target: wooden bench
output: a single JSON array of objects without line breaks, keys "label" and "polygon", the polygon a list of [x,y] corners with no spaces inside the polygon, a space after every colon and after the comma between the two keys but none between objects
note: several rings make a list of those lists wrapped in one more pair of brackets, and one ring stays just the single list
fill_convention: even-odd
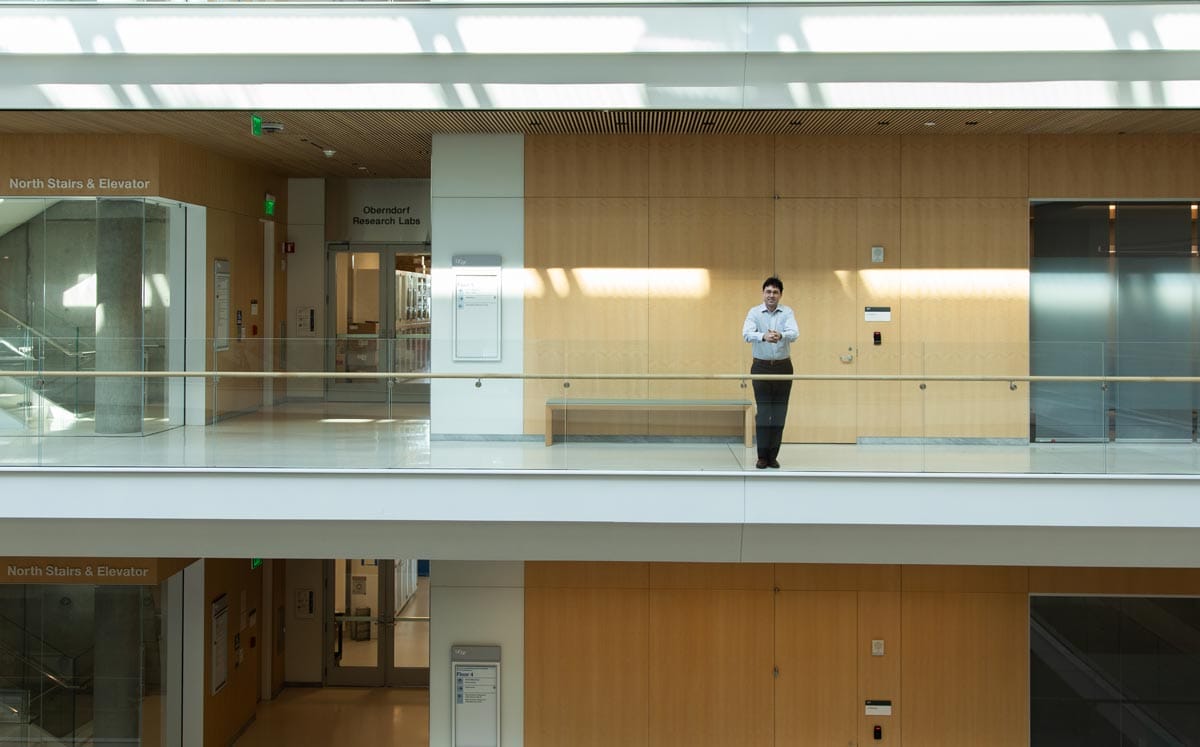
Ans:
[{"label": "wooden bench", "polygon": [[753,445],[755,432],[754,402],[745,400],[631,399],[577,399],[561,398],[547,400],[545,420],[545,445],[549,446],[553,444],[555,414],[561,411],[694,411],[698,410],[713,411],[740,411],[743,415],[743,438],[745,446],[750,449]]}]

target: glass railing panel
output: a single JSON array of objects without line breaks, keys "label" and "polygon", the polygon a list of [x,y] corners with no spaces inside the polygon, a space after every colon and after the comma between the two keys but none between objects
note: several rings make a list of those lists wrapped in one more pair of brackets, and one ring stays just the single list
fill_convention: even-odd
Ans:
[{"label": "glass railing panel", "polygon": [[38,363],[27,331],[18,325],[0,320],[0,436],[26,433],[30,425],[31,403],[28,380],[12,375],[34,369]]},{"label": "glass railing panel", "polygon": [[[1195,384],[1154,381],[1118,382],[1113,385],[1110,405],[1113,411],[1113,438],[1119,442],[1152,441],[1162,443],[1193,441],[1195,429],[1195,414],[1200,405]],[[1113,343],[1111,355],[1115,376],[1162,377],[1196,376],[1200,369],[1198,344],[1190,341],[1160,341],[1155,342]]]},{"label": "glass railing panel", "polygon": [[909,394],[918,398],[921,406],[919,413],[908,409],[904,414],[913,432],[919,431],[918,441],[923,447],[924,471],[953,473],[975,463],[980,466],[964,471],[1026,471],[1029,418],[1029,389],[1025,382],[987,380],[999,376],[1027,377],[1028,373],[1028,345],[960,342],[956,343],[924,343],[915,394],[908,385]]},{"label": "glass railing panel", "polygon": [[[1031,401],[1030,438],[1034,443],[1101,443],[1109,439],[1109,386],[1097,381],[1037,381],[1030,385]],[[1099,377],[1111,372],[1106,360],[1106,345],[1100,342],[1063,342],[1032,343],[1031,348],[1031,375],[1047,377]]]},{"label": "glass railing panel", "polygon": [[750,363],[732,354],[739,351],[737,335],[731,335],[731,346],[722,346],[676,336],[667,344],[647,348],[645,342],[623,338],[567,342],[548,348],[563,361],[565,377],[547,379],[527,390],[525,434],[543,442],[542,453],[532,449],[529,458],[544,463],[547,468],[664,470],[741,469],[744,464],[745,403],[752,400],[749,388],[742,389],[737,379],[717,379],[708,375],[715,364],[731,375]]},{"label": "glass railing panel", "polygon": [[[699,362],[656,360],[633,343],[605,342],[604,353],[542,343],[517,362],[442,363],[442,370],[356,373],[352,376],[379,386],[334,393],[347,372],[263,371],[323,358],[331,343],[317,337],[297,345],[262,339],[235,340],[219,351],[209,343],[208,371],[188,378],[150,371],[108,376],[102,372],[11,369],[2,380],[18,394],[27,392],[29,426],[0,430],[3,465],[476,470],[756,470],[759,408],[748,359],[706,371]],[[839,472],[998,472],[1048,474],[1158,473],[1198,474],[1193,380],[1073,376],[1071,367],[1060,371],[1069,381],[1028,375],[1039,353],[1012,344],[917,346],[888,357],[848,349],[828,367],[813,363],[820,346],[796,345],[781,448],[774,456],[784,471]],[[1117,391],[1126,392],[1118,402],[1182,402],[1176,421],[1188,426],[1182,439],[1120,439],[1125,410],[1112,404]],[[48,392],[71,391],[75,382],[96,382],[96,391],[120,391],[100,384],[106,378],[136,382],[140,393],[127,401],[140,413],[125,431],[99,427],[104,413],[124,407],[121,399],[100,397],[93,407],[63,407]],[[1086,371],[1108,355],[1092,343],[1054,343],[1070,347]],[[415,401],[397,392],[401,381],[430,379],[428,401]]]},{"label": "glass railing panel", "polygon": [[1000,381],[986,380],[951,381],[931,378],[922,389],[929,435],[922,440],[922,472],[982,473],[1026,473],[1038,471],[1034,466],[1034,454],[1028,439],[1029,385],[1023,380]]}]

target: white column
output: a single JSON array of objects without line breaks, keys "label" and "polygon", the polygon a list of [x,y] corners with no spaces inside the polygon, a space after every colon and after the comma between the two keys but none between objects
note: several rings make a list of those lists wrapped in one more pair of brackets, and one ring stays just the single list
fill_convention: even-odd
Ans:
[{"label": "white column", "polygon": [[208,653],[205,644],[205,632],[210,623],[210,610],[205,597],[205,564],[203,558],[186,567],[183,572],[184,615],[183,638],[182,747],[204,747],[205,666]]},{"label": "white column", "polygon": [[524,562],[431,561],[430,578],[430,706],[429,719],[430,747],[450,747],[453,689],[450,673],[450,646],[455,645],[492,645],[501,647],[500,742],[505,747],[519,747],[523,744],[524,680]]},{"label": "white column", "polygon": [[[434,135],[431,172],[433,293],[432,328],[432,368],[434,372],[486,372],[523,373],[524,279],[524,144],[522,135]],[[502,264],[501,360],[495,362],[455,361],[452,356],[453,302],[454,283],[452,257],[459,254],[500,255]],[[431,435],[433,439],[506,435],[519,436],[523,431],[523,382],[519,380],[486,380],[480,388],[469,380],[433,380],[431,388]]]},{"label": "white column", "polygon": [[[186,320],[185,371],[204,371],[206,364],[206,351],[210,348],[206,322],[212,311],[208,301],[208,281],[212,276],[212,267],[207,258],[207,243],[206,207],[186,205]],[[185,384],[185,422],[189,425],[200,425],[205,423],[205,406],[208,381],[201,378],[188,378]]]}]

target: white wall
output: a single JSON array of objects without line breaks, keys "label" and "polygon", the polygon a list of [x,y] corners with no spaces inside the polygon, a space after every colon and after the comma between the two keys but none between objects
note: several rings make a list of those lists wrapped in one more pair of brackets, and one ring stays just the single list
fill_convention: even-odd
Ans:
[{"label": "white wall", "polygon": [[[519,373],[523,371],[524,189],[523,135],[434,135],[432,153],[432,262],[433,266],[432,367],[434,372],[495,373]],[[451,355],[454,283],[451,259],[456,254],[500,254],[503,268],[501,313],[502,333],[501,361],[495,362],[454,362]],[[478,389],[471,380],[433,380],[431,388],[431,436],[516,435],[523,431],[523,383],[519,380],[488,380]]]},{"label": "white wall", "polygon": [[450,647],[456,644],[501,646],[501,743],[506,747],[519,747],[523,744],[524,630],[524,562],[482,562],[432,561],[430,572],[430,747],[450,747],[453,687],[450,675]]},{"label": "white wall", "polygon": [[[167,263],[168,287],[172,295],[168,319],[166,368],[172,371],[185,371],[186,359],[185,349],[187,333],[187,261],[188,257],[187,236],[187,206],[181,203],[166,203],[170,214]],[[184,424],[185,410],[185,379],[173,378],[166,382],[168,414],[171,424]]]},{"label": "white wall", "polygon": [[[286,371],[324,371],[325,291],[325,184],[323,178],[288,179],[288,212],[287,241],[295,242],[295,254],[286,255],[287,318]],[[287,380],[287,397],[291,399],[310,398],[324,398],[324,382],[317,380]],[[301,319],[300,314],[310,308],[315,309],[315,326],[310,331],[306,318]]]},{"label": "white wall", "polygon": [[[206,354],[208,344],[206,323],[211,310],[208,304],[208,279],[213,271],[207,260],[207,239],[206,208],[202,206],[186,205],[186,245],[187,249],[186,268],[186,321],[185,365],[187,371],[204,371],[207,365]],[[201,378],[188,378],[185,387],[185,422],[189,425],[201,425],[205,423],[205,408],[208,380]]]},{"label": "white wall", "polygon": [[[285,566],[285,593],[284,604],[286,620],[284,679],[286,683],[322,683],[323,652],[322,627],[324,604],[322,589],[323,579],[322,560],[287,560]],[[314,609],[312,618],[297,617],[296,598],[299,589],[312,589],[314,593]]]}]

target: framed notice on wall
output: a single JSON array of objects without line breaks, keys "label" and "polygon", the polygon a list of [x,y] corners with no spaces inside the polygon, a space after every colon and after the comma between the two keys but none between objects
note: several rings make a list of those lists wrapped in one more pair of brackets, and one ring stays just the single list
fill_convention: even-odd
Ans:
[{"label": "framed notice on wall", "polygon": [[213,290],[213,346],[215,351],[227,350],[229,346],[229,326],[231,298],[230,261],[218,259],[214,261]]},{"label": "framed notice on wall", "polygon": [[454,361],[501,361],[501,258],[497,255],[455,255],[452,259],[454,274],[453,357]]},{"label": "framed notice on wall", "polygon": [[212,641],[211,662],[211,694],[216,694],[226,686],[228,672],[228,601],[226,596],[222,595],[213,602],[211,608]]}]

